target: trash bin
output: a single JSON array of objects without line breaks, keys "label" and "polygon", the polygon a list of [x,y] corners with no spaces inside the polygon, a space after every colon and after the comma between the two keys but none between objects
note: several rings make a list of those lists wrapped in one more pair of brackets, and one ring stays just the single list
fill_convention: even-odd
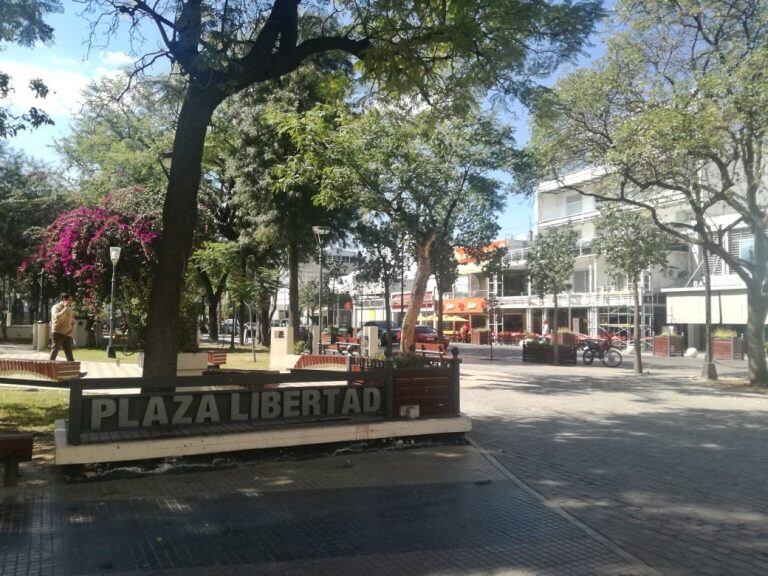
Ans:
[{"label": "trash bin", "polygon": [[35,331],[36,335],[35,340],[35,349],[38,351],[44,351],[48,350],[49,332],[49,326],[47,322],[39,321],[35,325]]},{"label": "trash bin", "polygon": [[87,323],[88,323],[87,319],[83,318],[79,318],[75,320],[73,335],[74,343],[75,347],[83,348],[87,345],[88,337]]}]

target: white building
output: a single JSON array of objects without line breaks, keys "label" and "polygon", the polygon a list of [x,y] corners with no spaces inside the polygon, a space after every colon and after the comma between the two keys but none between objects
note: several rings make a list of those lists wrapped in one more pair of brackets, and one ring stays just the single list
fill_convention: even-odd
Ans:
[{"label": "white building", "polygon": [[[703,347],[705,334],[705,295],[704,280],[705,268],[701,249],[695,248],[691,251],[692,273],[682,286],[667,288],[662,291],[666,298],[666,323],[679,326],[687,333],[690,346]],[[718,256],[709,254],[709,262],[711,285],[711,324],[734,330],[743,335],[747,321],[748,312],[746,287],[742,279]],[[754,249],[754,235],[744,227],[737,227],[724,234],[723,241],[728,252],[743,259],[749,259]],[[712,226],[725,228],[735,221],[736,216],[732,214],[723,214],[712,219]]]},{"label": "white building", "polygon": [[[570,225],[576,232],[578,240],[574,252],[575,268],[569,293],[558,296],[559,326],[594,336],[602,336],[609,332],[620,337],[630,337],[634,318],[634,300],[626,278],[615,278],[610,274],[604,257],[597,257],[592,252],[592,242],[596,234],[595,225],[599,210],[595,199],[571,190],[556,182],[543,182],[538,186],[534,210],[535,224],[531,236],[559,226]],[[543,318],[553,323],[553,302],[551,294],[542,298],[533,293],[525,271],[529,241],[507,238],[493,243],[506,248],[504,273],[489,280],[475,262],[458,254],[460,275],[451,292],[444,294],[444,314],[454,319],[445,325],[448,330],[467,322],[474,329],[489,329],[494,332],[541,332]],[[704,321],[703,267],[699,251],[682,244],[669,253],[665,267],[648,270],[642,278],[641,329],[644,339],[661,332],[664,326],[671,325],[689,337],[689,345],[703,347]],[[712,275],[712,322],[743,333],[747,317],[746,289],[740,278],[718,257],[710,256]],[[356,285],[353,289],[352,325],[357,327],[370,320],[385,320],[383,290],[380,285]],[[391,300],[394,321],[401,322],[404,310],[399,306],[402,300],[408,306],[415,269],[406,270],[402,288],[400,278],[393,282]],[[754,245],[754,238],[744,227],[736,227],[725,235],[724,242],[731,253],[746,257]],[[660,193],[660,214],[669,221],[690,222],[687,205],[668,193]],[[585,169],[564,177],[565,184],[584,189],[604,185],[603,172]],[[431,324],[437,301],[435,281],[431,277],[421,312],[421,321]],[[729,226],[737,216],[721,208],[710,217],[712,228]],[[497,305],[496,314],[489,314],[488,297],[495,294]]]},{"label": "white building", "polygon": [[[599,214],[595,199],[563,188],[555,181],[540,184],[537,194],[536,213],[537,230],[570,223],[580,236],[572,293],[563,298],[571,310],[571,317],[586,318],[589,334],[598,334],[607,329],[621,334],[624,326],[632,323],[633,305],[625,280],[616,281],[607,273],[604,259],[594,257],[590,252],[591,241],[595,234],[594,220]],[[673,325],[679,333],[687,334],[689,346],[703,347],[705,325],[704,268],[700,249],[681,244],[678,249],[669,253],[666,268],[651,270],[645,275],[642,314],[645,336],[660,332],[663,325]],[[718,257],[710,255],[712,295],[712,323],[743,333],[747,320],[747,302],[746,289],[741,278]],[[660,217],[669,222],[692,222],[690,207],[679,197],[662,190],[657,199]],[[743,226],[736,226],[724,235],[723,241],[728,252],[746,259],[754,248],[754,235]],[[727,205],[719,204],[707,210],[707,220],[711,230],[726,229],[739,217]],[[587,190],[591,185],[600,186],[601,173],[587,169],[566,176],[563,183]]]},{"label": "white building", "polygon": [[[357,263],[357,251],[332,246],[324,249],[323,266],[324,285],[329,277],[328,286],[336,297],[334,306],[323,308],[323,325],[330,323],[336,325],[350,325],[352,314],[348,299],[344,295],[349,293],[351,287],[345,278],[355,271]],[[276,309],[274,320],[280,323],[287,322],[289,311],[289,278],[288,271],[284,270],[280,277],[280,285],[276,298]],[[298,283],[300,292],[309,281],[318,282],[320,270],[317,257],[299,265]],[[301,324],[306,323],[307,311],[302,309],[301,316]],[[310,320],[317,323],[317,314]],[[334,268],[334,274],[329,272]]]}]

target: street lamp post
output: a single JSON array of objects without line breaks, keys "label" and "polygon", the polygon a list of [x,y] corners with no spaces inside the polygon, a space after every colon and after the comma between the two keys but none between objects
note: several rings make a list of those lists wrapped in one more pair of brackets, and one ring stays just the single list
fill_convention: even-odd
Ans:
[{"label": "street lamp post", "polygon": [[116,274],[116,269],[121,253],[121,247],[117,246],[114,246],[109,248],[110,259],[113,266],[111,284],[110,315],[109,326],[109,340],[107,350],[107,358],[116,358],[115,348],[113,344],[114,332],[114,320],[115,298]]},{"label": "street lamp post", "polygon": [[323,237],[330,233],[330,228],[326,226],[313,226],[312,230],[317,240],[319,252],[319,283],[318,287],[319,297],[318,295],[319,303],[318,323],[320,335],[320,351],[322,348],[322,289],[323,247]]},{"label": "street lamp post", "polygon": [[39,300],[38,311],[39,309],[38,321],[43,322],[45,321],[45,316],[46,308],[43,295],[44,291],[44,272],[41,268],[39,275]]}]

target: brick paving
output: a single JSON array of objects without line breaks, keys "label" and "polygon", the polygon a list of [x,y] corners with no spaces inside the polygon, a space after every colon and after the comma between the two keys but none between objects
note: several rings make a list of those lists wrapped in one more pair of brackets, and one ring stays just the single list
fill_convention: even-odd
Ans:
[{"label": "brick paving", "polygon": [[[647,375],[632,376],[629,361],[619,369],[522,365],[511,349],[504,360],[491,364],[482,358],[483,350],[467,355],[462,386],[463,410],[474,419],[473,442],[488,452],[490,460],[472,446],[437,446],[339,455],[300,461],[251,462],[213,471],[153,475],[143,478],[0,490],[0,576],[27,574],[409,574],[630,575],[655,572],[670,575],[727,575],[768,574],[768,396],[762,393],[702,385],[693,380],[701,363],[684,359],[646,359]],[[723,374],[743,376],[743,362],[720,366]],[[96,374],[116,367],[96,362]]]},{"label": "brick paving", "polygon": [[601,542],[521,488],[473,447],[448,445],[339,455],[314,460],[247,463],[231,469],[53,486],[49,488],[8,490],[0,507],[0,574],[119,574],[167,572],[171,574],[460,574],[628,575],[649,573],[643,566]]},{"label": "brick paving", "polygon": [[768,574],[768,394],[703,385],[693,379],[698,367],[687,368],[684,363],[650,363],[651,374],[636,377],[629,370],[579,366],[567,368],[501,364],[492,372],[487,365],[467,366],[463,380],[462,409],[474,419],[472,437],[523,482],[601,534],[666,575],[727,575]]}]

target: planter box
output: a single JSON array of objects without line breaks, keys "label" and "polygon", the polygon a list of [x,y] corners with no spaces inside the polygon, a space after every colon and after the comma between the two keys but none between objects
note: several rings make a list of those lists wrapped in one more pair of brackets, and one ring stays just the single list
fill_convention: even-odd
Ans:
[{"label": "planter box", "polygon": [[[523,343],[523,362],[546,363],[553,364],[553,347],[549,345],[541,345],[537,343]],[[558,350],[558,365],[571,365],[576,364],[577,358],[577,348],[574,346],[568,346],[560,344]]]},{"label": "planter box", "polygon": [[557,337],[558,342],[561,346],[576,347],[578,346],[578,342],[577,335],[571,332],[562,333],[558,332]]},{"label": "planter box", "polygon": [[663,335],[653,337],[653,355],[662,357],[683,356],[685,349],[685,344],[682,336],[672,335]]},{"label": "planter box", "polygon": [[394,415],[399,415],[403,406],[418,406],[420,417],[447,416],[456,414],[456,400],[454,396],[458,388],[452,380],[453,368],[426,368],[422,369],[410,368],[399,368],[394,370]]},{"label": "planter box", "polygon": [[[182,352],[177,354],[177,376],[200,376],[207,369],[208,363],[208,352]],[[138,354],[138,365],[143,371],[144,358],[144,354],[141,350]]]},{"label": "planter box", "polygon": [[713,338],[712,343],[713,358],[717,360],[740,360],[744,358],[744,346],[743,339],[736,337],[731,338]]}]

